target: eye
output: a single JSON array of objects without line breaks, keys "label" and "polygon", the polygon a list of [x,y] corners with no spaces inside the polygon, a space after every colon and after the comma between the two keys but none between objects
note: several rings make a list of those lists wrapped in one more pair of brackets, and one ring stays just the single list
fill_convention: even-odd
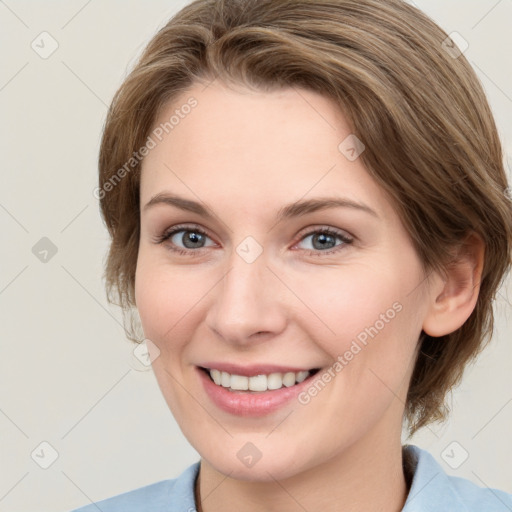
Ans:
[{"label": "eye", "polygon": [[353,243],[353,239],[342,232],[329,227],[325,227],[317,229],[308,232],[302,237],[299,243],[307,241],[308,239],[312,246],[312,249],[304,249],[310,254],[315,255],[324,255],[333,253],[343,249],[347,245]]},{"label": "eye", "polygon": [[[211,240],[206,233],[206,232],[197,226],[176,226],[171,229],[166,231],[161,235],[157,236],[154,241],[155,243],[160,244],[169,241],[169,249],[181,254],[189,254],[193,252],[197,252],[208,246],[206,245],[207,240]],[[210,246],[215,244],[213,242]]]},{"label": "eye", "polygon": [[[191,255],[199,253],[203,249],[210,246],[215,246],[215,244],[203,229],[197,226],[188,226],[179,225],[165,231],[154,239],[154,243],[161,244],[165,242],[170,242],[167,246],[172,251],[184,255]],[[347,245],[351,244],[354,240],[342,232],[329,227],[323,227],[312,230],[304,234],[296,246],[308,240],[312,244],[312,249],[308,248],[304,249],[308,254],[318,256],[331,254],[343,249]]]}]

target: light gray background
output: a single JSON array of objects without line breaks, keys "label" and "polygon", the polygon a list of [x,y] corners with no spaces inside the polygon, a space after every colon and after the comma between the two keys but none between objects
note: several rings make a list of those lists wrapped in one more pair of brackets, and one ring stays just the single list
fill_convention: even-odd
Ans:
[{"label": "light gray background", "polygon": [[[0,103],[2,151],[0,201],[1,258],[0,271],[0,512],[63,511],[177,475],[200,457],[180,432],[165,403],[151,371],[146,371],[132,353],[133,347],[124,337],[119,310],[107,305],[101,276],[108,240],[92,191],[96,185],[96,163],[101,130],[110,100],[147,41],[187,1],[167,0],[138,1],[86,0],[36,2],[8,0],[0,2]],[[496,335],[476,365],[468,370],[463,384],[452,396],[453,415],[448,423],[425,429],[411,441],[429,450],[450,474],[466,477],[478,484],[512,491],[512,404],[511,279],[498,295]],[[512,165],[512,0],[419,0],[415,3],[432,17],[449,33],[456,31],[470,44],[465,54],[476,69],[489,96],[508,157],[508,166]],[[30,47],[34,39],[43,52],[40,33],[47,30],[60,46],[45,60]],[[45,264],[31,250],[42,237],[48,237],[58,250]],[[46,440],[59,455],[47,470],[37,464],[50,461],[51,450],[39,444]],[[50,39],[45,39],[44,48],[49,49]]]}]

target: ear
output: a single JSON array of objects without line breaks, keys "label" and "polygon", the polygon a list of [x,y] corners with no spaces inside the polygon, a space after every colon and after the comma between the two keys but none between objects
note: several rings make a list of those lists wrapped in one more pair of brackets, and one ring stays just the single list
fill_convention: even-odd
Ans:
[{"label": "ear", "polygon": [[437,272],[431,280],[431,301],[423,325],[423,331],[434,338],[452,333],[462,326],[472,313],[476,304],[479,292],[484,260],[485,245],[481,237],[473,231],[458,248],[457,253],[446,267],[446,273],[441,276]]}]

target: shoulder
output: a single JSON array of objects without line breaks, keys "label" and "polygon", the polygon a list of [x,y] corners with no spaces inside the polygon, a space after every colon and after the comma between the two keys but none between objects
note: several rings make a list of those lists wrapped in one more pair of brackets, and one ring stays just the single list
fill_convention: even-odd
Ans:
[{"label": "shoulder", "polygon": [[172,491],[175,481],[173,480],[165,480],[136,489],[96,502],[90,504],[74,510],[71,512],[98,512],[99,509],[103,512],[134,512],[137,510],[163,510],[162,506],[168,497],[172,495]]},{"label": "shoulder", "polygon": [[143,510],[147,512],[190,512],[195,511],[194,490],[194,485],[199,469],[199,461],[190,466],[177,478],[164,480],[130,491],[75,509],[71,512],[105,512],[139,512]]},{"label": "shoulder", "polygon": [[449,479],[454,490],[465,504],[470,511],[480,511],[485,509],[487,511],[512,511],[512,494],[504,491],[492,488],[483,488],[466,479],[450,476]]},{"label": "shoulder", "polygon": [[404,457],[408,458],[414,472],[410,491],[402,512],[440,511],[445,510],[452,512],[497,512],[512,511],[512,494],[496,489],[479,486],[467,479],[448,475],[429,452],[412,445],[406,445],[404,449]]}]

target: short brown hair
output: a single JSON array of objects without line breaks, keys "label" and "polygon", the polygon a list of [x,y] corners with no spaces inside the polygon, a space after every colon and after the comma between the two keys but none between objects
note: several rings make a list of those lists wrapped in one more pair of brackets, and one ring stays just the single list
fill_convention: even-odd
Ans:
[{"label": "short brown hair", "polygon": [[[126,166],[137,149],[143,147],[161,108],[196,82],[217,79],[263,90],[299,86],[329,96],[345,114],[354,132],[367,146],[361,157],[369,173],[390,195],[426,271],[443,271],[450,259],[450,251],[471,232],[476,232],[485,242],[485,259],[477,304],[469,319],[455,332],[435,339],[422,332],[418,355],[409,388],[405,412],[411,434],[426,424],[447,417],[446,393],[460,381],[465,365],[481,351],[493,332],[493,299],[511,264],[512,212],[501,145],[495,123],[480,82],[464,56],[452,48],[447,34],[419,10],[400,0],[196,0],[180,11],[153,38],[114,97],[106,120],[99,158],[99,193],[102,214],[112,239],[105,270],[108,300],[133,313],[135,276],[140,227],[139,208],[140,161],[132,161],[131,168]],[[133,320],[125,329],[129,339],[139,341]]]}]

